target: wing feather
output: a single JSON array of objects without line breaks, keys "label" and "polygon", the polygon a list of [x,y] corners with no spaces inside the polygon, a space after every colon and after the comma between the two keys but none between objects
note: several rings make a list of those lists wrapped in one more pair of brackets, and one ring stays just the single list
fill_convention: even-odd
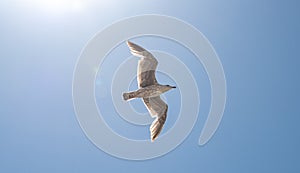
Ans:
[{"label": "wing feather", "polygon": [[156,117],[156,118],[152,123],[150,127],[151,141],[154,141],[158,136],[162,130],[165,122],[166,121],[168,106],[159,96],[155,97],[147,98],[143,98],[144,103],[152,117]]},{"label": "wing feather", "polygon": [[155,73],[158,63],[158,62],[152,54],[140,46],[136,44],[129,41],[127,41],[127,44],[130,49],[130,50],[133,55],[141,58],[138,63],[137,75],[137,79],[139,87],[141,88],[152,85],[157,84]]}]

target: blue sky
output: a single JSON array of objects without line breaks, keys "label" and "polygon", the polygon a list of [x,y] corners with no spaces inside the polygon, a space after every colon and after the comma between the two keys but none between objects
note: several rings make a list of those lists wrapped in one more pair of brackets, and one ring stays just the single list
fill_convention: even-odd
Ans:
[{"label": "blue sky", "polygon": [[[226,1],[203,1],[175,2],[168,0],[163,2],[157,1],[109,1],[97,2],[92,0],[84,1],[73,4],[67,0],[55,4],[48,1],[39,2],[32,0],[16,1],[0,1],[1,40],[0,38],[1,69],[0,104],[0,172],[122,172],[150,172],[154,169],[171,172],[253,172],[300,172],[298,161],[300,140],[299,125],[299,68],[300,62],[299,57],[300,22],[299,5],[298,1],[272,1],[264,0],[240,1],[234,0]],[[147,161],[131,161],[115,158],[98,149],[87,139],[78,123],[73,109],[72,94],[72,81],[74,68],[81,51],[94,34],[117,20],[136,15],[153,13],[173,16],[192,24],[206,36],[217,52],[223,65],[227,82],[227,103],[223,119],[215,135],[205,146],[200,147],[196,144],[205,119],[202,115],[198,120],[192,132],[180,146],[165,156]],[[208,103],[204,101],[203,116],[207,110]],[[207,82],[202,71],[197,74]],[[153,46],[142,38],[141,42],[146,45]],[[203,88],[208,88],[204,81]]]}]

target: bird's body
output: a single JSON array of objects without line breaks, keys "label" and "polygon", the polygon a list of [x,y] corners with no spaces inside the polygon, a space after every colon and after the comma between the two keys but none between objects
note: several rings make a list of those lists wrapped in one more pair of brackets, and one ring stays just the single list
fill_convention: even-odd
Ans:
[{"label": "bird's body", "polygon": [[173,88],[177,88],[174,86],[166,85],[162,85],[158,83],[155,76],[155,72],[158,64],[158,62],[152,54],[143,48],[131,42],[127,41],[128,46],[132,54],[136,56],[141,58],[138,64],[137,77],[138,81],[139,89],[133,92],[123,93],[123,99],[128,100],[136,98],[142,98],[144,103],[148,110],[151,116],[156,118],[152,123],[150,127],[151,141],[154,141],[158,136],[161,131],[166,120],[167,114],[168,106],[160,97],[161,94]]},{"label": "bird's body", "polygon": [[135,91],[127,93],[124,93],[123,96],[124,100],[127,100],[131,99],[136,98],[154,97],[159,96],[163,93],[171,89],[170,87],[164,85],[156,84],[155,85],[151,85],[146,87],[141,88]]}]

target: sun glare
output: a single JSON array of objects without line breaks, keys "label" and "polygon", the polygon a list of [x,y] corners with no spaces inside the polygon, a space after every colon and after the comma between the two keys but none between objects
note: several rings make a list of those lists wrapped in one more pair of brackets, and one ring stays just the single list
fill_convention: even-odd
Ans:
[{"label": "sun glare", "polygon": [[76,12],[82,11],[85,7],[85,5],[86,5],[84,0],[42,0],[38,1],[35,1],[39,8],[41,8],[47,12],[56,13]]},{"label": "sun glare", "polygon": [[102,0],[98,1],[94,0],[24,0],[23,3],[24,6],[30,8],[30,9],[34,8],[43,13],[45,13],[51,15],[59,15],[66,14],[71,13],[69,14],[87,11],[88,8],[92,9],[95,8],[103,10],[114,7],[116,7],[116,1],[114,0]]}]

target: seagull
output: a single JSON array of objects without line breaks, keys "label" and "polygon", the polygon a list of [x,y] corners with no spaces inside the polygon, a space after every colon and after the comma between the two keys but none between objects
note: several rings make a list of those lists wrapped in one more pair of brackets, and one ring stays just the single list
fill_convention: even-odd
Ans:
[{"label": "seagull", "polygon": [[137,74],[137,78],[139,89],[131,92],[123,93],[123,98],[125,101],[136,98],[142,98],[144,103],[150,114],[152,118],[155,118],[150,127],[150,131],[151,141],[152,142],[156,139],[162,130],[163,127],[166,120],[167,115],[168,105],[161,99],[160,95],[163,93],[168,91],[173,88],[176,88],[176,86],[164,85],[159,84],[156,79],[155,73],[158,63],[156,59],[151,53],[140,46],[127,40],[127,44],[129,48],[131,53],[135,56],[142,58],[138,62]]}]

